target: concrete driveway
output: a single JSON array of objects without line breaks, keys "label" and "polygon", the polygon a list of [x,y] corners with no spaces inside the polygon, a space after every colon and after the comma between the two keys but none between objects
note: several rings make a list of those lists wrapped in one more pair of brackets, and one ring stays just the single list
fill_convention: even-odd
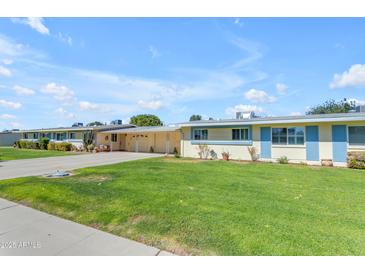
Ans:
[{"label": "concrete driveway", "polygon": [[28,176],[35,176],[47,174],[60,170],[69,171],[75,169],[87,167],[111,164],[128,161],[162,156],[158,154],[125,152],[110,152],[108,153],[93,153],[69,156],[53,157],[18,160],[0,162],[0,180]]},{"label": "concrete driveway", "polygon": [[109,255],[148,256],[167,256],[174,254],[127,239],[120,237],[79,224],[21,205],[0,198],[0,256],[5,255],[73,255]]}]

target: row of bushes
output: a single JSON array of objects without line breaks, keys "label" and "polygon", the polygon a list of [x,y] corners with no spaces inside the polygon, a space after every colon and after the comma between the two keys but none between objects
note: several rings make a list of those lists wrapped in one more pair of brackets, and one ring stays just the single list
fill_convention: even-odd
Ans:
[{"label": "row of bushes", "polygon": [[52,142],[47,138],[42,138],[38,141],[34,141],[20,140],[16,141],[15,146],[16,147],[22,149],[37,149],[48,150],[67,151],[71,151],[72,149],[72,144],[67,142],[62,142],[58,143]]}]

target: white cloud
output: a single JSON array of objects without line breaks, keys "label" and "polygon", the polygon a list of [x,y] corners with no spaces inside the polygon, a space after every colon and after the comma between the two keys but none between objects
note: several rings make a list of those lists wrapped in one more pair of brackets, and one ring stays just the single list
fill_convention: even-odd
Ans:
[{"label": "white cloud", "polygon": [[272,96],[269,96],[265,91],[253,89],[251,89],[245,93],[245,98],[255,103],[271,103],[276,101],[276,97]]},{"label": "white cloud", "polygon": [[19,129],[23,127],[23,125],[17,122],[11,122],[9,123],[12,129],[16,129],[15,128]]},{"label": "white cloud", "polygon": [[13,88],[13,90],[17,93],[15,94],[22,95],[26,95],[28,96],[33,95],[35,94],[34,90],[20,86],[16,85]]},{"label": "white cloud", "polygon": [[348,101],[352,101],[353,102],[357,105],[365,105],[365,100],[361,100],[353,98],[349,99],[348,100]]},{"label": "white cloud", "polygon": [[158,110],[159,109],[163,106],[163,103],[161,101],[157,100],[153,100],[149,101],[139,100],[137,105],[144,109]]},{"label": "white cloud", "polygon": [[63,117],[67,119],[72,119],[76,118],[76,115],[67,111],[61,107],[57,109],[56,109],[55,113],[56,111],[56,113],[61,115]]},{"label": "white cloud", "polygon": [[285,84],[281,83],[277,83],[276,85],[276,89],[278,93],[282,95],[285,94],[288,88]]},{"label": "white cloud", "polygon": [[264,112],[262,108],[255,105],[246,105],[240,104],[233,107],[230,107],[226,108],[225,113],[230,116],[235,117],[237,111],[238,112],[251,112],[260,113]]},{"label": "white cloud", "polygon": [[336,74],[334,75],[332,83],[330,83],[330,88],[334,89],[336,88],[357,87],[365,86],[365,64],[355,64],[350,67],[348,71],[346,71],[341,74]]},{"label": "white cloud", "polygon": [[2,114],[1,116],[0,114],[0,118],[3,119],[16,119],[16,116],[15,115],[7,114]]},{"label": "white cloud", "polygon": [[18,109],[22,107],[22,104],[18,102],[13,102],[1,99],[0,100],[0,106],[1,106],[13,109]]},{"label": "white cloud", "polygon": [[303,114],[300,112],[291,112],[290,115],[293,116],[299,116]]},{"label": "white cloud", "polygon": [[69,45],[70,46],[72,46],[73,42],[72,38],[68,35],[67,34],[63,34],[59,32],[56,36],[56,38],[60,41]]},{"label": "white cloud", "polygon": [[0,66],[0,76],[10,77],[12,75],[11,71],[7,68],[3,66]]},{"label": "white cloud", "polygon": [[76,100],[75,99],[74,92],[67,87],[66,86],[56,85],[58,84],[51,82],[53,83],[49,83],[43,87],[42,87],[41,91],[45,94],[48,94],[53,96],[53,98],[59,101],[61,101],[65,103],[71,103]]},{"label": "white cloud", "polygon": [[244,26],[244,22],[243,21],[242,22],[240,18],[236,18],[234,21],[234,24],[240,27],[243,27]]},{"label": "white cloud", "polygon": [[99,104],[93,103],[86,101],[80,101],[79,104],[80,109],[83,110],[103,110],[103,106]]},{"label": "white cloud", "polygon": [[158,49],[151,45],[150,47],[149,45],[149,49],[148,49],[151,55],[152,59],[154,59],[160,56],[160,51],[159,53]]},{"label": "white cloud", "polygon": [[24,24],[30,26],[31,28],[44,35],[48,35],[50,34],[49,29],[45,26],[43,22],[43,18],[39,17],[29,17],[25,18],[12,18],[12,22]]},{"label": "white cloud", "polygon": [[4,59],[3,58],[2,63],[6,65],[11,65],[13,62],[13,60],[9,59]]},{"label": "white cloud", "polygon": [[247,53],[247,56],[234,63],[231,67],[231,68],[236,69],[241,69],[257,61],[263,57],[263,53],[261,51],[262,46],[259,43],[251,41],[246,39],[240,38],[235,38],[230,42],[234,45]]}]

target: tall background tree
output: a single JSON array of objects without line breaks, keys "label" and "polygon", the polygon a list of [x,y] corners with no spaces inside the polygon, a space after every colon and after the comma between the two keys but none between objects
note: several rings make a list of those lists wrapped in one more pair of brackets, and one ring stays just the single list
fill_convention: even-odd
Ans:
[{"label": "tall background tree", "polygon": [[202,120],[202,116],[200,115],[194,115],[196,114],[192,115],[191,116],[189,120],[190,121],[195,121]]},{"label": "tall background tree", "polygon": [[95,122],[91,122],[86,125],[88,126],[98,126],[105,125],[103,123],[98,121],[93,121]]},{"label": "tall background tree", "polygon": [[137,126],[159,126],[163,125],[163,124],[159,117],[155,115],[149,114],[139,114],[141,115],[136,115],[130,118],[130,123]]},{"label": "tall background tree", "polygon": [[310,110],[306,112],[307,115],[318,114],[340,113],[347,113],[351,110],[355,108],[355,103],[352,101],[348,101],[346,98],[338,102],[334,100],[330,100],[326,101],[322,104],[313,107],[309,109]]}]

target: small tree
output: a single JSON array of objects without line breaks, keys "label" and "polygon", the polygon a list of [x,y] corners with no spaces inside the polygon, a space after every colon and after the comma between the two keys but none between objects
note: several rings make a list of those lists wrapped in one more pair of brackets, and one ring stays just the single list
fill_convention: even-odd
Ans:
[{"label": "small tree", "polygon": [[191,116],[189,120],[190,121],[197,121],[202,120],[202,116],[200,115],[194,115],[196,114],[192,115]]},{"label": "small tree", "polygon": [[338,102],[332,99],[332,100],[325,101],[323,104],[315,106],[309,109],[310,110],[306,112],[307,115],[318,114],[340,113],[347,113],[355,107],[355,103],[352,101],[348,102],[346,98]]},{"label": "small tree", "polygon": [[130,123],[137,126],[162,126],[163,124],[159,117],[155,115],[149,114],[139,114],[141,115],[136,115],[130,118]]},{"label": "small tree", "polygon": [[88,126],[100,126],[105,125],[103,123],[98,121],[93,121],[95,122],[91,122],[86,125]]},{"label": "small tree", "polygon": [[93,131],[88,131],[84,133],[83,138],[83,143],[84,149],[88,150],[88,146],[93,144],[94,142],[95,135]]}]

